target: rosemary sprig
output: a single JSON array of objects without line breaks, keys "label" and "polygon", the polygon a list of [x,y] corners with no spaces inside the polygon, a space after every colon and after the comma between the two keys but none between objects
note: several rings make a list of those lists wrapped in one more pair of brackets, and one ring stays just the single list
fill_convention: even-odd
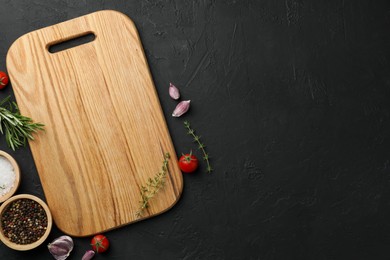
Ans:
[{"label": "rosemary sprig", "polygon": [[147,208],[149,207],[149,200],[151,199],[157,194],[160,189],[164,187],[165,183],[166,176],[168,169],[168,161],[170,158],[170,153],[165,153],[163,163],[161,171],[156,174],[153,178],[149,178],[146,183],[146,184],[140,187],[141,198],[139,210],[136,213],[136,217],[138,218],[142,217],[143,211]]},{"label": "rosemary sprig", "polygon": [[187,134],[192,136],[194,140],[198,145],[198,149],[200,149],[203,153],[203,158],[206,162],[207,163],[207,167],[206,169],[208,173],[211,173],[213,170],[211,166],[209,160],[209,156],[207,152],[206,154],[205,147],[206,147],[200,140],[201,137],[195,134],[195,133],[194,129],[192,129],[190,124],[189,121],[184,121],[184,125],[187,130],[188,130]]},{"label": "rosemary sprig", "polygon": [[18,107],[15,102],[10,102],[10,95],[0,102],[0,133],[5,135],[6,141],[8,145],[11,149],[15,151],[15,149],[26,145],[27,140],[34,140],[32,134],[39,130],[43,130],[44,124],[38,123],[34,123],[32,119],[28,117],[21,115]]}]

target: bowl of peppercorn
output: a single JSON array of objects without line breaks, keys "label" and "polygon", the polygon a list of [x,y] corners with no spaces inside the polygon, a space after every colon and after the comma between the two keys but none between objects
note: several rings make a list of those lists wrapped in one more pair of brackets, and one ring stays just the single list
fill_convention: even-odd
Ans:
[{"label": "bowl of peppercorn", "polygon": [[52,217],[49,209],[46,203],[37,197],[29,194],[22,194],[11,197],[0,206],[0,240],[7,246],[15,250],[24,251],[36,248],[44,242],[48,236],[52,227]]}]

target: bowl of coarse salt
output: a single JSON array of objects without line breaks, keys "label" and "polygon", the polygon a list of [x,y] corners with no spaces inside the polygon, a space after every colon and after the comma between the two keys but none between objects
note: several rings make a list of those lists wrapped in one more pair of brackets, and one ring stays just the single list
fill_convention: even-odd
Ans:
[{"label": "bowl of coarse salt", "polygon": [[4,151],[0,151],[0,204],[12,196],[16,191],[19,185],[20,181],[20,169],[17,163],[13,157]]}]

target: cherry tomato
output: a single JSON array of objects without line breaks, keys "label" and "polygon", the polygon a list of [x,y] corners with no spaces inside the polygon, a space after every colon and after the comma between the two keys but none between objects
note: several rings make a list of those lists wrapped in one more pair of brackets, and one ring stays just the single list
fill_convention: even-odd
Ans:
[{"label": "cherry tomato", "polygon": [[104,235],[100,234],[94,236],[91,241],[91,245],[93,250],[98,253],[102,253],[108,250],[109,246],[109,241]]},{"label": "cherry tomato", "polygon": [[198,167],[198,159],[191,153],[189,154],[184,154],[180,157],[179,162],[179,166],[182,172],[189,173],[194,172]]},{"label": "cherry tomato", "polygon": [[8,75],[5,72],[1,71],[0,72],[0,89],[1,89],[5,88],[9,81]]}]

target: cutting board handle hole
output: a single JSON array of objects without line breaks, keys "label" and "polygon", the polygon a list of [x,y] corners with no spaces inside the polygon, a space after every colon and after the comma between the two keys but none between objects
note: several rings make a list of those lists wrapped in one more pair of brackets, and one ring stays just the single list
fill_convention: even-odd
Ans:
[{"label": "cutting board handle hole", "polygon": [[87,33],[80,35],[76,35],[76,36],[69,39],[67,39],[63,41],[57,42],[50,44],[48,44],[47,48],[50,53],[55,53],[59,52],[85,44],[91,42],[95,40],[96,36],[93,32],[87,32]]}]

